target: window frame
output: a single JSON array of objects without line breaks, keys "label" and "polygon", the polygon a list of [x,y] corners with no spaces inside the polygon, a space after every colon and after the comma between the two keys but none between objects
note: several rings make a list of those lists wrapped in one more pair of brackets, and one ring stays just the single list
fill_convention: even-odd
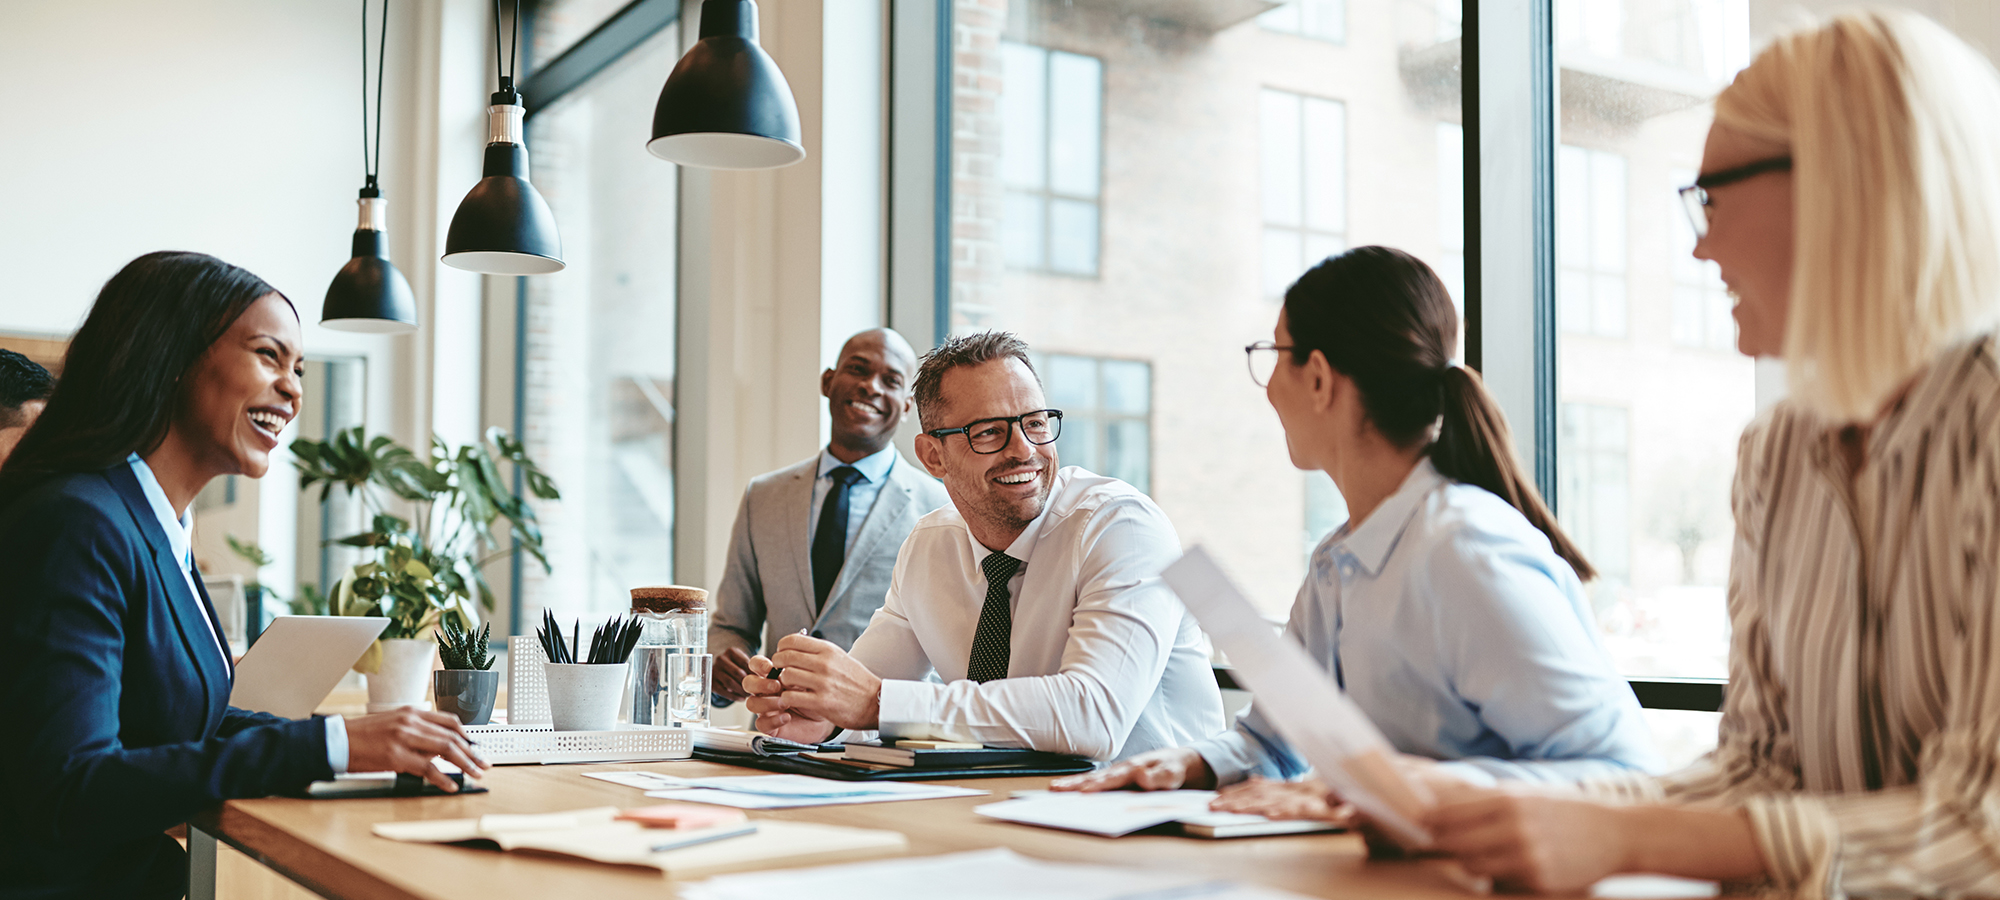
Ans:
[{"label": "window frame", "polygon": [[[1556,450],[1560,411],[1556,379],[1556,166],[1558,149],[1554,0],[1464,0],[1460,8],[1464,213],[1463,362],[1479,371],[1514,425],[1518,449],[1550,507],[1560,509]],[[892,245],[904,260],[891,268],[891,325],[942,340],[949,324],[953,0],[894,0],[891,87],[896,106],[892,124]],[[1726,682],[1722,680],[1649,678],[1630,681],[1643,706],[1658,709],[1719,711]],[[920,266],[910,254],[927,253]]]}]

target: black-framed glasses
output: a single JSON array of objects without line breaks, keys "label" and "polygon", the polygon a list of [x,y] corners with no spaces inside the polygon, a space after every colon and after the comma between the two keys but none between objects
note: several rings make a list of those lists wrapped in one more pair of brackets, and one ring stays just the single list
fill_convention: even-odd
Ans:
[{"label": "black-framed glasses", "polygon": [[951,434],[963,433],[972,451],[982,454],[997,454],[1008,446],[1017,427],[1028,444],[1045,445],[1057,440],[1060,435],[1063,411],[1055,409],[1044,409],[1009,417],[998,417],[975,420],[966,426],[932,430],[924,433],[940,440]]},{"label": "black-framed glasses", "polygon": [[1760,160],[1735,167],[1700,175],[1693,184],[1679,189],[1679,195],[1697,239],[1705,238],[1709,228],[1709,190],[1742,181],[1755,176],[1772,172],[1789,171],[1793,168],[1793,160],[1789,155]]},{"label": "black-framed glasses", "polygon": [[1295,350],[1292,345],[1277,345],[1271,341],[1258,341],[1244,347],[1251,378],[1258,387],[1267,386],[1280,358],[1281,353]]}]

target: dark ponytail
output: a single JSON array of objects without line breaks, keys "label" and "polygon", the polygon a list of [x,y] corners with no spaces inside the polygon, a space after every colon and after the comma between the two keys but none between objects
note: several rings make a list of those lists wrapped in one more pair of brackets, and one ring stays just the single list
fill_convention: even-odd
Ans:
[{"label": "dark ponytail", "polygon": [[1356,383],[1369,424],[1399,448],[1423,445],[1439,473],[1455,481],[1480,487],[1506,500],[1549,539],[1553,549],[1587,582],[1597,573],[1562,529],[1517,459],[1507,421],[1475,371],[1454,364],[1458,327],[1457,313],[1441,280],[1425,263],[1410,254],[1387,247],[1366,246],[1330,257],[1300,277],[1285,293],[1284,306],[1294,362],[1301,365],[1318,350],[1332,368]]}]

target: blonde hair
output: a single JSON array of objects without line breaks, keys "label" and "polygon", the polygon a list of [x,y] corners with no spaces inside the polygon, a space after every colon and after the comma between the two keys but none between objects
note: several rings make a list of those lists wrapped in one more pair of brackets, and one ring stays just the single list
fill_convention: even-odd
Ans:
[{"label": "blonde hair", "polygon": [[1790,395],[1816,413],[1837,421],[1866,421],[1909,378],[1946,348],[1993,326],[2000,309],[2000,77],[1986,58],[1928,18],[1898,9],[1847,13],[1777,39],[1717,97],[1715,125],[1789,149],[1794,161],[1794,269],[1784,350]]}]

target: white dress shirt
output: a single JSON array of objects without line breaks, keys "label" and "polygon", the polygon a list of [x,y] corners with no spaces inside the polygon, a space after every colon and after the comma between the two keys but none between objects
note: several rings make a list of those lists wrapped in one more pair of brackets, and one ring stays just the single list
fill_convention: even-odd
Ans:
[{"label": "white dress shirt", "polygon": [[980,563],[991,551],[979,544],[953,505],[925,515],[902,547],[885,601],[853,648],[852,655],[883,680],[879,718],[885,736],[973,741],[1112,760],[1163,747],[1183,746],[1222,732],[1226,727],[1204,640],[1192,616],[1157,576],[1182,553],[1177,535],[1163,512],[1148,497],[1121,481],[1067,466],[1058,472],[1045,509],[1004,552],[1024,563],[1009,582],[1012,622],[1009,677],[978,684],[966,678],[969,656],[988,587]]},{"label": "white dress shirt", "polygon": [[[198,604],[202,593],[193,581],[191,547],[191,516],[176,515],[154,473],[141,457],[134,453],[128,456],[128,463],[168,539],[171,555],[175,558],[188,589],[188,595],[198,605],[191,613],[208,626],[225,671],[233,673],[230,656],[211,618]],[[342,716],[329,716],[324,719],[328,761],[335,773],[345,773],[349,757],[347,737]]]},{"label": "white dress shirt", "polygon": [[808,547],[815,536],[824,501],[832,486],[831,472],[843,466],[851,466],[861,476],[847,487],[848,513],[843,547],[850,551],[884,483],[899,457],[897,449],[892,445],[883,450],[852,463],[843,463],[824,448],[820,453],[809,513],[806,523]]}]

